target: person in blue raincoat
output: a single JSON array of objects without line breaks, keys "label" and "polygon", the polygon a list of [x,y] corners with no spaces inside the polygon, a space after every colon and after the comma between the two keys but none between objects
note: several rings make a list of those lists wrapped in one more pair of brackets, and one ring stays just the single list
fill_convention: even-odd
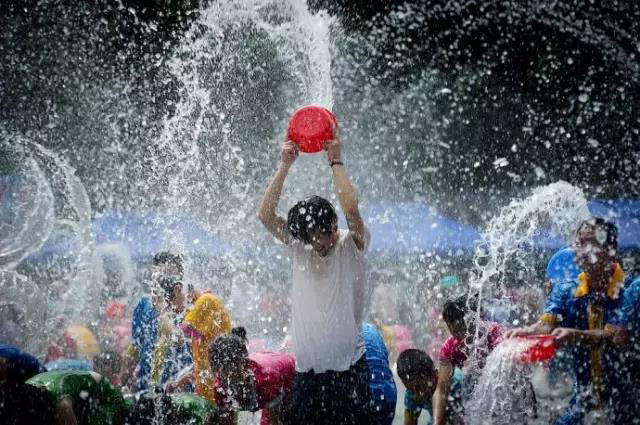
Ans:
[{"label": "person in blue raincoat", "polygon": [[183,340],[183,335],[178,326],[184,318],[185,298],[182,287],[183,269],[181,257],[167,252],[161,252],[154,256],[152,278],[152,296],[142,298],[134,310],[132,322],[132,340],[133,356],[138,360],[136,381],[134,387],[136,391],[144,390],[153,384],[163,385],[176,380],[181,373],[192,365],[192,358],[189,341]]},{"label": "person in blue raincoat", "polygon": [[[570,282],[575,284],[577,278],[580,273],[580,269],[576,262],[576,252],[571,248],[565,248],[556,252],[551,258],[548,263],[546,271],[546,282],[547,296],[551,293],[552,289],[557,285]],[[559,347],[555,356],[549,361],[549,382],[551,386],[555,386],[561,373],[566,373],[569,377],[573,378],[571,371],[571,364],[574,362],[571,358],[572,347]]]},{"label": "person in blue raincoat", "polygon": [[397,391],[393,376],[389,366],[388,353],[381,333],[374,325],[367,323],[363,323],[362,328],[362,333],[365,345],[366,352],[365,353],[367,366],[369,371],[369,386],[372,398],[372,416],[375,421],[375,425],[390,425],[393,421],[395,414],[395,408],[397,397]]},{"label": "person in blue raincoat", "polygon": [[506,333],[505,337],[552,333],[555,337],[556,344],[571,347],[575,381],[570,405],[564,415],[557,420],[556,425],[581,424],[588,420],[597,420],[598,416],[612,424],[627,424],[628,403],[636,401],[626,393],[623,378],[624,370],[622,363],[626,340],[623,325],[622,304],[625,275],[620,265],[615,259],[617,247],[617,229],[615,225],[599,218],[584,221],[578,228],[575,241],[576,261],[582,271],[575,280],[555,284],[548,298],[543,314],[538,322],[526,328],[516,329]]},{"label": "person in blue raincoat", "polygon": [[627,335],[628,345],[625,351],[624,372],[623,376],[626,385],[630,392],[628,396],[636,401],[630,404],[632,407],[629,412],[629,418],[640,418],[640,404],[633,395],[637,393],[638,382],[640,382],[640,278],[637,278],[625,287],[622,311],[623,321]]}]

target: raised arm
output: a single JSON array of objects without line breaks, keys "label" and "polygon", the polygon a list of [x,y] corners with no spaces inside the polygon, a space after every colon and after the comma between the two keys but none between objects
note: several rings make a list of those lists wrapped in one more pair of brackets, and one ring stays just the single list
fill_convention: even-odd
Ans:
[{"label": "raised arm", "polygon": [[280,199],[283,185],[289,170],[298,155],[298,148],[292,141],[286,140],[283,145],[281,155],[281,160],[275,173],[260,203],[258,213],[258,217],[263,224],[271,234],[283,243],[288,244],[290,239],[290,233],[287,227],[287,222],[285,218],[278,215],[276,209]]},{"label": "raised arm", "polygon": [[363,251],[365,247],[365,225],[359,211],[357,194],[350,181],[341,158],[341,142],[336,132],[335,140],[326,141],[324,147],[327,152],[329,163],[333,174],[335,190],[341,207],[344,212],[348,227],[358,249]]},{"label": "raised arm", "polygon": [[446,417],[446,409],[454,371],[453,366],[445,364],[441,364],[438,371],[438,379],[435,391],[434,392],[432,400],[433,412],[433,425],[445,425]]}]

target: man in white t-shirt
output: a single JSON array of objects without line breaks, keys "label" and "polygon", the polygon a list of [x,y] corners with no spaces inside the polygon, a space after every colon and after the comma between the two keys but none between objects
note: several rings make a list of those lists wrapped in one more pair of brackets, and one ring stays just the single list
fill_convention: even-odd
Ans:
[{"label": "man in white t-shirt", "polygon": [[366,253],[370,237],[359,211],[356,193],[346,173],[341,157],[341,143],[337,137],[324,144],[333,178],[336,193],[346,217],[349,230],[337,229],[338,218],[331,202],[317,196],[296,203],[289,211],[286,219],[276,213],[284,181],[298,154],[298,148],[292,141],[286,140],[282,148],[280,164],[261,202],[258,216],[267,229],[284,244],[293,264],[292,311],[293,346],[296,359],[296,372],[293,395],[292,423],[309,425],[320,424],[340,425],[347,424],[371,424],[368,376],[361,327],[364,306]]}]

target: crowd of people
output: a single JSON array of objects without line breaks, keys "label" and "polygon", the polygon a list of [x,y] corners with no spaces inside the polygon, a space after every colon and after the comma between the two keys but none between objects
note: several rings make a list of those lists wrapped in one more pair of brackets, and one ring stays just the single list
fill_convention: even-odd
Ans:
[{"label": "crowd of people", "polygon": [[607,423],[628,424],[640,420],[635,382],[640,376],[640,280],[626,275],[616,260],[617,228],[602,219],[587,220],[578,227],[572,248],[558,253],[548,265],[548,299],[539,320],[529,327],[510,329],[491,320],[477,295],[469,294],[446,301],[439,307],[450,336],[435,350],[404,345],[390,360],[389,345],[394,335],[388,326],[365,321],[366,263],[371,236],[359,210],[358,199],[343,162],[339,138],[324,143],[339,205],[348,227],[340,230],[335,206],[317,195],[298,202],[283,216],[276,212],[285,180],[298,155],[298,147],[288,139],[283,145],[279,165],[259,205],[258,218],[283,247],[292,262],[291,308],[292,322],[290,350],[272,351],[250,349],[245,328],[234,322],[223,300],[211,291],[198,291],[185,284],[182,257],[162,251],[153,258],[151,293],[139,300],[130,316],[124,304],[109,304],[99,330],[105,350],[86,326],[70,325],[58,339],[52,340],[46,358],[41,360],[13,345],[0,345],[0,416],[3,424],[234,424],[240,411],[261,412],[261,424],[391,424],[396,413],[397,391],[393,368],[406,389],[404,400],[404,424],[415,425],[425,410],[434,425],[464,424],[465,397],[472,382],[464,376],[472,350],[476,355],[476,366],[481,368],[489,353],[505,338],[550,333],[560,349],[548,368],[572,370],[573,394],[568,410],[558,419],[557,424]]}]

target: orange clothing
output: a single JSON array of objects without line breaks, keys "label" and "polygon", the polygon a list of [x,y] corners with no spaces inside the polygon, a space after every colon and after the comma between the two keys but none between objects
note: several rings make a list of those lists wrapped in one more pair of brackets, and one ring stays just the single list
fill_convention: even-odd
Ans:
[{"label": "orange clothing", "polygon": [[196,300],[194,307],[187,312],[183,323],[185,331],[191,334],[195,384],[195,392],[215,404],[214,377],[208,357],[208,346],[220,335],[231,331],[231,322],[230,317],[221,299],[210,293],[205,293]]}]

